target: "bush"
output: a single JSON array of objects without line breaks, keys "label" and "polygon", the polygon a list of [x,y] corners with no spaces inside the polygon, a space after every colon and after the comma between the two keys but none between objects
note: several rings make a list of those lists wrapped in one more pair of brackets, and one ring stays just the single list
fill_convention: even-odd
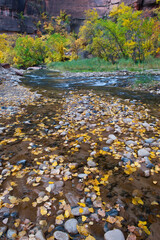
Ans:
[{"label": "bush", "polygon": [[30,36],[22,36],[17,39],[16,44],[14,50],[15,53],[14,62],[17,66],[18,67],[23,67],[28,68],[26,67],[38,65],[44,63],[46,52],[45,46],[45,42],[40,38],[36,37],[34,38]]}]

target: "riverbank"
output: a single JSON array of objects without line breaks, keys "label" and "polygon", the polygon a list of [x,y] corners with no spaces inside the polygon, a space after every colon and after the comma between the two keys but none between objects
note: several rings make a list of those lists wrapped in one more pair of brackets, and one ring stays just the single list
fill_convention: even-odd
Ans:
[{"label": "riverbank", "polygon": [[23,74],[26,71],[20,70],[18,70],[13,68],[5,69],[1,67],[0,70],[0,117],[5,117],[10,116],[18,112],[22,111],[22,110],[21,106],[25,106],[36,100],[39,96],[36,92],[32,92],[27,88],[18,84],[21,82],[20,78],[22,78]]}]

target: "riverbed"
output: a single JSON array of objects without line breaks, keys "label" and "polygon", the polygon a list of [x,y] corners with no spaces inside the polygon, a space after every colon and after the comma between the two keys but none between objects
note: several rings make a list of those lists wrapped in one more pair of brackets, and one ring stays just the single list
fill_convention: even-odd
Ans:
[{"label": "riverbed", "polygon": [[[134,92],[125,88],[135,80],[136,76],[123,76],[94,77],[84,78],[80,77],[74,78],[70,77],[66,79],[57,72],[41,70],[37,72],[30,72],[22,81],[24,86],[29,87],[33,92],[37,91],[42,96],[31,102],[25,107],[22,102],[23,111],[1,119],[0,149],[1,179],[1,204],[0,215],[1,221],[0,226],[1,238],[5,239],[12,233],[12,239],[53,239],[53,235],[57,239],[107,239],[107,234],[114,234],[113,229],[119,229],[119,239],[139,239],[158,240],[160,223],[159,206],[160,138],[160,129],[159,110],[160,98],[158,94],[150,93]],[[60,233],[60,238],[56,236]]]}]

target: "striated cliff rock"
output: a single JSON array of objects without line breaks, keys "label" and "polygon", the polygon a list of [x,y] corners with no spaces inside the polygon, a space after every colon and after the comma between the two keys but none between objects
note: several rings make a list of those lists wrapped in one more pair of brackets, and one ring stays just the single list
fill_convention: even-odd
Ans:
[{"label": "striated cliff rock", "polygon": [[70,13],[73,20],[73,24],[77,24],[77,21],[80,21],[84,19],[84,11],[93,8],[97,9],[98,13],[102,16],[108,13],[114,6],[119,4],[123,1],[125,4],[132,5],[135,9],[139,9],[152,8],[156,6],[156,0],[0,0],[0,32],[22,32],[33,33],[37,30],[35,24],[37,20],[39,15],[43,12],[47,12],[49,15],[54,16],[59,15],[60,10],[65,10],[69,15]]}]

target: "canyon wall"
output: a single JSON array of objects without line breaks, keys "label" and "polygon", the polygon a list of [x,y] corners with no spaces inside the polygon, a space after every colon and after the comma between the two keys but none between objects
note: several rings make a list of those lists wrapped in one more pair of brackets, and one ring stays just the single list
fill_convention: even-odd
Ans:
[{"label": "canyon wall", "polygon": [[156,6],[156,0],[0,0],[0,32],[21,32],[34,33],[36,30],[36,24],[38,17],[43,12],[47,12],[51,16],[56,16],[60,14],[60,10],[65,10],[67,14],[70,14],[75,25],[84,19],[85,10],[95,8],[98,12],[100,16],[108,14],[113,7],[118,5],[123,1],[126,5],[131,5],[137,10],[141,9],[152,8]]}]

